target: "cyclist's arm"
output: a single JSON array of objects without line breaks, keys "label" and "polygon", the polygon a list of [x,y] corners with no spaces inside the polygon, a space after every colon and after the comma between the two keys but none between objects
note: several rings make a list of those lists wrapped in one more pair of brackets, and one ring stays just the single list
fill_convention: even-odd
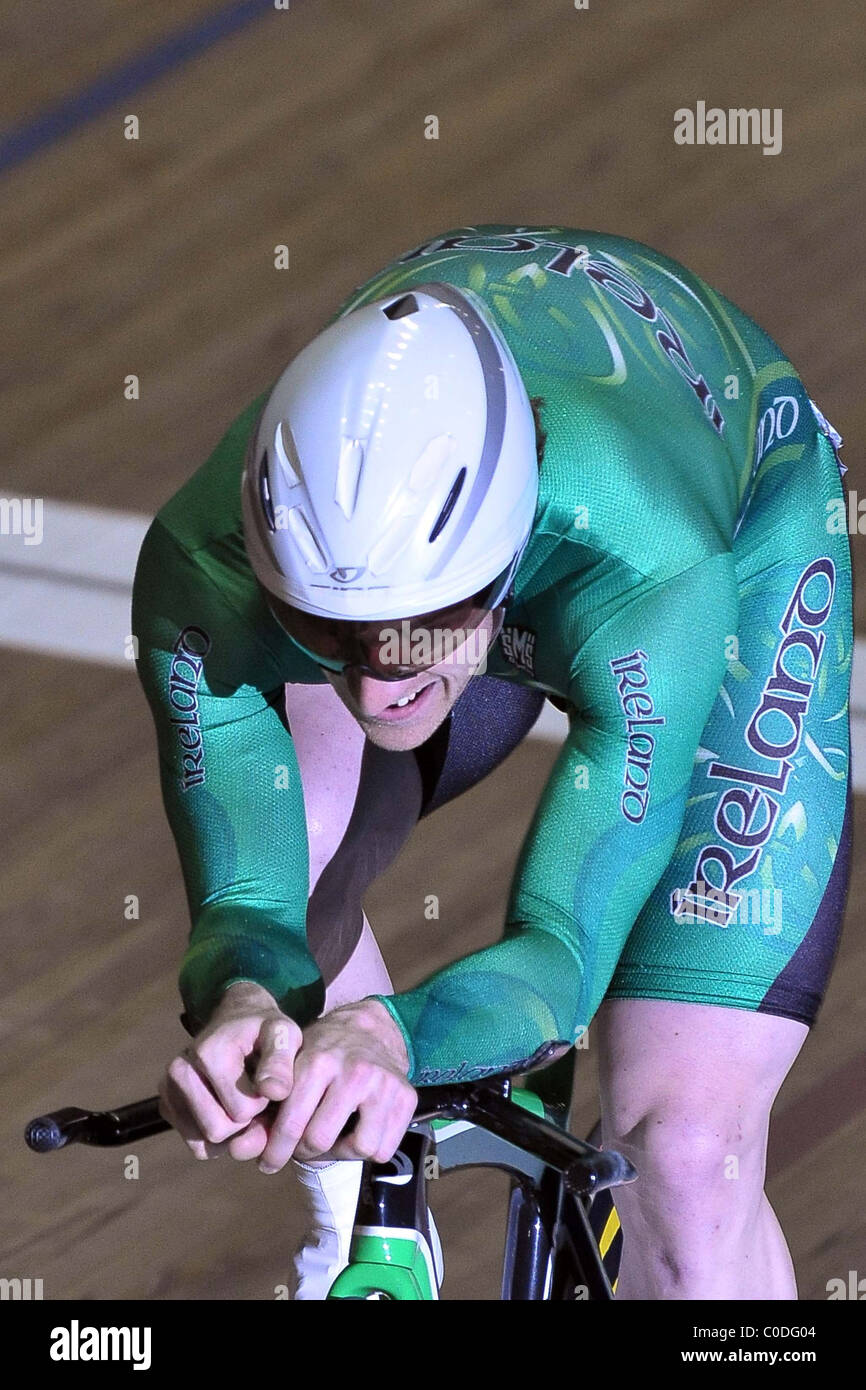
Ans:
[{"label": "cyclist's arm", "polygon": [[[575,656],[570,694],[577,710],[521,851],[502,941],[452,963],[414,989],[392,997],[376,996],[403,1030],[411,1062],[409,1080],[418,1085],[515,1069],[548,1042],[577,1040],[600,1001],[632,925],[675,850],[696,749],[725,672],[725,640],[737,630],[738,602],[733,557],[725,552],[651,588],[644,584],[584,642]],[[647,690],[663,725],[646,726],[655,739],[651,760],[649,805],[643,817],[630,822],[622,810],[628,734],[619,680],[609,663],[636,651],[646,653]],[[631,713],[643,712],[643,702],[630,702]]]},{"label": "cyclist's arm", "polygon": [[[146,536],[138,562],[133,595],[133,630],[138,641],[138,670],[156,726],[163,800],[181,861],[193,929],[179,976],[188,1030],[194,1033],[205,1025],[228,985],[251,980],[267,989],[283,1010],[303,1026],[322,1010],[324,989],[318,968],[307,947],[308,848],[302,788],[294,746],[280,709],[284,693],[277,666],[243,614],[236,611],[201,567],[157,520]],[[185,628],[197,629],[185,641],[208,652],[198,665],[176,649]]]}]

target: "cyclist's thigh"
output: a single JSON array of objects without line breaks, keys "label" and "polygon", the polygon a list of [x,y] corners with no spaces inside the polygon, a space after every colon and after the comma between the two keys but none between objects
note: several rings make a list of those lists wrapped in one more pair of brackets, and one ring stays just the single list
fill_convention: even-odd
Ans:
[{"label": "cyclist's thigh", "polygon": [[839,941],[850,859],[850,794],[848,696],[853,642],[850,555],[847,533],[828,530],[826,502],[843,494],[837,461],[827,440],[816,432],[801,448],[782,453],[771,475],[757,474],[749,508],[735,544],[740,594],[739,629],[724,681],[698,749],[681,836],[670,863],[634,925],[610,985],[609,997],[674,999],[746,1009],[814,1023]]},{"label": "cyclist's thigh", "polygon": [[480,781],[501,764],[526,736],[538,718],[547,697],[542,691],[494,676],[479,673],[470,680],[445,721],[416,753],[423,784],[422,817],[427,815]]},{"label": "cyclist's thigh", "polygon": [[310,893],[307,910],[307,940],[327,986],[331,984],[355,952],[364,932],[363,895],[367,888],[393,861],[418,820],[423,788],[414,752],[387,752],[367,741],[362,730],[330,685],[286,685],[286,712],[299,765],[303,789],[310,861]]},{"label": "cyclist's thigh", "polygon": [[286,686],[286,707],[302,777],[310,853],[311,889],[307,913],[307,940],[327,986],[344,969],[361,941],[364,930],[363,893],[393,861],[419,819],[476,784],[502,762],[533,727],[546,698],[542,692],[481,673],[471,679],[444,722],[422,746],[404,753],[385,751],[366,741],[361,729],[330,686]]}]

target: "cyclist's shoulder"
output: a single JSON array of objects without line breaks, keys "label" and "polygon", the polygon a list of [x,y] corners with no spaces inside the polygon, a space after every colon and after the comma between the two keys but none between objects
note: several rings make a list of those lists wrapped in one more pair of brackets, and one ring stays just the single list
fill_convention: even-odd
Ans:
[{"label": "cyclist's shoulder", "polygon": [[554,623],[557,611],[596,610],[610,600],[625,601],[636,590],[668,578],[730,548],[735,509],[720,467],[713,469],[703,455],[704,436],[695,429],[690,454],[676,457],[658,433],[644,441],[627,439],[622,454],[601,455],[592,462],[555,453],[543,460],[538,507],[531,535],[515,579],[518,593],[528,599],[544,597]]},{"label": "cyclist's shoulder", "polygon": [[[200,694],[245,698],[255,692],[268,692],[288,682],[319,685],[326,679],[307,657],[297,648],[273,617],[253,576],[239,531],[230,531],[206,538],[197,533],[192,549],[185,544],[185,534],[176,535],[156,515],[146,533],[139,552],[132,592],[132,625],[146,660],[158,662],[190,644],[190,636],[202,649],[204,677]],[[168,699],[170,688],[163,683],[162,694]]]},{"label": "cyclist's shoulder", "polygon": [[134,620],[148,646],[171,649],[179,632],[192,625],[205,631],[209,649],[205,667],[213,681],[212,689],[269,688],[290,679],[318,683],[323,678],[297,650],[275,620],[263,599],[244,546],[241,510],[241,477],[249,438],[268,393],[258,396],[235,417],[207,458],[156,512],[142,542],[137,559],[133,589]]},{"label": "cyclist's shoulder", "polygon": [[501,317],[503,327],[516,326],[514,304],[529,297],[546,299],[560,291],[571,296],[587,279],[618,292],[630,307],[640,307],[648,319],[652,307],[634,294],[634,287],[677,289],[679,308],[687,313],[691,306],[710,313],[714,304],[743,313],[696,270],[648,243],[616,233],[572,226],[484,223],[452,228],[431,234],[414,246],[393,257],[352,290],[336,311],[335,317],[368,300],[426,281],[440,281],[471,290]]},{"label": "cyclist's shoulder", "polygon": [[241,532],[241,478],[248,444],[252,431],[268,393],[264,392],[247,405],[227,427],[210,453],[158,510],[156,519],[187,551],[192,552],[206,545],[214,537]]}]

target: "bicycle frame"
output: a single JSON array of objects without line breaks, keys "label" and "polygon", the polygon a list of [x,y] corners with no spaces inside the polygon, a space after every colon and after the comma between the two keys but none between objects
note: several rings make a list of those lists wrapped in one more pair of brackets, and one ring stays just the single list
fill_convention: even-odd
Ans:
[{"label": "bicycle frame", "polygon": [[[503,1075],[478,1082],[422,1087],[414,1120],[389,1163],[365,1162],[349,1264],[336,1280],[327,1298],[425,1300],[439,1298],[438,1283],[432,1254],[427,1201],[428,1163],[434,1157],[439,1173],[486,1165],[506,1171],[512,1178],[502,1282],[502,1300],[611,1299],[615,1295],[605,1260],[611,1250],[618,1256],[618,1218],[608,1194],[613,1187],[636,1179],[635,1170],[621,1154],[595,1148],[567,1132],[574,1051],[532,1074],[532,1089],[513,1088],[511,1077]],[[170,1129],[156,1096],[101,1113],[70,1106],[29,1121],[25,1137],[30,1149],[47,1153],[77,1143],[113,1147]],[[607,1198],[599,1223],[595,1216]]]},{"label": "bicycle frame", "polygon": [[565,1132],[567,1108],[547,1102],[533,1090],[514,1089],[507,1077],[481,1083],[423,1088],[415,1119],[392,1159],[386,1164],[365,1163],[349,1262],[333,1284],[328,1298],[426,1300],[439,1298],[428,1223],[427,1182],[433,1156],[438,1173],[485,1165],[507,1171],[512,1179],[501,1293],[502,1300],[613,1299],[614,1291],[604,1260],[619,1229],[614,1207],[609,1203],[603,1230],[594,1229],[590,1219],[593,1197],[637,1176],[622,1155],[597,1149]]}]

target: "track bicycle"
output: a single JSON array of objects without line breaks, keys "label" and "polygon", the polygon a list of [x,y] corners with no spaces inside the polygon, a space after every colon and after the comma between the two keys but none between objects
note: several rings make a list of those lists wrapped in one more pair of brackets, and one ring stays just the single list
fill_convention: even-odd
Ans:
[{"label": "track bicycle", "polygon": [[[618,1152],[600,1149],[598,1124],[585,1142],[567,1132],[576,1052],[572,1049],[552,1063],[544,1050],[520,1087],[507,1072],[482,1080],[421,1087],[414,1119],[394,1155],[387,1163],[365,1161],[348,1264],[336,1278],[327,1299],[420,1301],[439,1299],[439,1284],[432,1254],[427,1198],[427,1181],[442,1174],[481,1166],[503,1170],[511,1177],[501,1288],[502,1300],[607,1300],[614,1299],[624,1239],[612,1193],[615,1188],[638,1177],[631,1163]],[[160,1113],[156,1096],[103,1112],[67,1107],[30,1120],[24,1136],[29,1147],[39,1153],[57,1151],[74,1142],[100,1146],[124,1145],[172,1128]]]}]

